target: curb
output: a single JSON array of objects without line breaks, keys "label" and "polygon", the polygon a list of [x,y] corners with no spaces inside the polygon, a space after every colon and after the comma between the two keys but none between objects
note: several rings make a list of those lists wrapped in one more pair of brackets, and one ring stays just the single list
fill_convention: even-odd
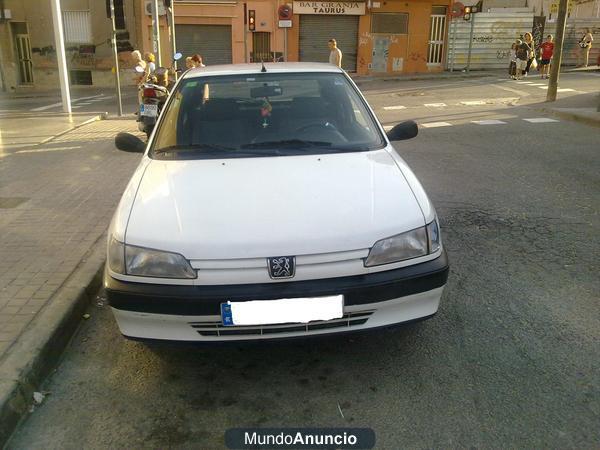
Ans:
[{"label": "curb", "polygon": [[36,145],[42,145],[54,140],[54,139],[72,131],[96,121],[100,120],[104,120],[108,117],[108,113],[103,113],[96,115],[85,121],[71,128],[61,132],[44,140]]},{"label": "curb", "polygon": [[104,233],[91,247],[73,271],[49,300],[47,305],[35,316],[27,328],[7,351],[0,362],[0,449],[4,447],[21,421],[28,413],[33,401],[33,393],[40,390],[42,384],[59,362],[64,351],[78,327],[82,316],[96,293],[100,289],[105,258],[105,244],[106,234]]},{"label": "curb", "polygon": [[442,72],[438,74],[428,74],[400,75],[395,77],[385,76],[379,77],[361,76],[351,77],[358,86],[365,84],[377,82],[394,82],[409,81],[432,80],[463,79],[473,79],[499,76],[498,72],[485,72],[465,73],[457,71],[452,73],[448,72]]},{"label": "curb", "polygon": [[553,108],[545,108],[533,108],[538,111],[546,113],[565,120],[568,120],[584,124],[591,126],[600,127],[600,113],[597,118],[595,117],[590,117],[580,114],[574,112],[564,111],[557,110]]}]

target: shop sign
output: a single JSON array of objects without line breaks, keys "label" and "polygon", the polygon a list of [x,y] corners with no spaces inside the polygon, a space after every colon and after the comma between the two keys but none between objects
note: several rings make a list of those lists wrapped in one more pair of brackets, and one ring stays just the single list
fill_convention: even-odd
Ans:
[{"label": "shop sign", "polygon": [[308,14],[331,15],[365,15],[365,2],[333,2],[293,1],[293,14]]}]

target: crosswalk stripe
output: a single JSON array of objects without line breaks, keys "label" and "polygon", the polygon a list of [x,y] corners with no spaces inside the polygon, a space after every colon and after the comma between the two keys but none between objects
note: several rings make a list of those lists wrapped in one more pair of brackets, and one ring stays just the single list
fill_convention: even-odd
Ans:
[{"label": "crosswalk stripe", "polygon": [[539,89],[547,90],[548,88],[548,86],[538,86]]},{"label": "crosswalk stripe", "polygon": [[557,92],[561,93],[559,92],[575,92],[575,90],[570,88],[558,88],[557,91]]},{"label": "crosswalk stripe", "polygon": [[426,107],[444,107],[448,106],[444,103],[428,103],[423,105]]},{"label": "crosswalk stripe", "polygon": [[488,125],[503,124],[507,124],[507,122],[502,121],[498,120],[490,119],[488,120],[486,120],[472,121],[472,123],[480,125]]},{"label": "crosswalk stripe", "polygon": [[486,101],[481,100],[477,100],[475,101],[461,101],[460,104],[467,106],[473,106],[482,105],[486,105]]},{"label": "crosswalk stripe", "polygon": [[63,104],[60,102],[58,103],[56,103],[44,106],[31,109],[30,111],[34,112],[38,112],[53,108],[61,106]]},{"label": "crosswalk stripe", "polygon": [[546,84],[542,83],[535,83],[531,84],[531,86],[546,86]]},{"label": "crosswalk stripe", "polygon": [[452,126],[452,124],[447,122],[431,122],[429,123],[423,123],[419,125],[424,128],[432,128],[443,127]]},{"label": "crosswalk stripe", "polygon": [[384,106],[383,109],[386,110],[399,110],[406,109],[406,107],[401,105],[398,105],[394,106]]},{"label": "crosswalk stripe", "polygon": [[532,123],[542,123],[559,122],[559,120],[549,118],[545,118],[544,117],[540,118],[526,118],[522,120]]}]

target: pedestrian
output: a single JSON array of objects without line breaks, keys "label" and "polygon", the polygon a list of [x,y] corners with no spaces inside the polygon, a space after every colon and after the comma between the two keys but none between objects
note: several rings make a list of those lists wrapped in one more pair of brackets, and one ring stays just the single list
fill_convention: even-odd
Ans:
[{"label": "pedestrian", "polygon": [[515,79],[520,80],[525,72],[526,67],[531,48],[527,43],[518,39],[516,42],[516,66]]},{"label": "pedestrian", "polygon": [[518,44],[518,40],[514,42],[513,43],[510,52],[510,59],[509,68],[508,72],[511,79],[515,79],[516,77],[516,59],[517,61],[516,52]]},{"label": "pedestrian", "polygon": [[155,56],[152,52],[148,52],[144,54],[144,59],[146,63],[148,68],[148,72],[151,74],[155,72],[156,68],[155,60]]},{"label": "pedestrian", "polygon": [[[526,66],[523,72],[523,76],[527,77],[530,69],[535,59],[535,52],[534,50],[535,44],[531,33],[528,32],[524,34],[523,41],[525,43],[529,46],[529,51]],[[534,65],[537,66],[537,61]]]},{"label": "pedestrian", "polygon": [[553,56],[554,46],[553,39],[553,35],[548,35],[545,41],[540,45],[541,53],[541,58],[540,62],[541,76],[542,79],[546,78],[547,80],[549,77],[549,73],[551,60]]},{"label": "pedestrian", "polygon": [[592,45],[593,37],[590,28],[586,28],[584,33],[582,37],[579,42],[580,52],[578,58],[578,67],[587,67],[589,62],[589,55]]},{"label": "pedestrian", "polygon": [[[142,93],[141,86],[147,81],[149,73],[147,64],[142,57],[140,50],[135,50],[131,52],[131,58],[133,62],[134,66],[134,75],[133,80],[138,88],[138,104],[142,104]],[[140,67],[144,70],[142,72],[138,72],[135,67]]]},{"label": "pedestrian", "polygon": [[342,67],[341,62],[342,64],[342,52],[337,46],[337,41],[333,38],[328,41],[328,46],[330,50],[329,61],[329,63],[341,68]]},{"label": "pedestrian", "polygon": [[203,65],[203,60],[200,54],[195,54],[191,57],[191,61],[193,62],[195,68],[201,67],[205,67],[204,63]]}]

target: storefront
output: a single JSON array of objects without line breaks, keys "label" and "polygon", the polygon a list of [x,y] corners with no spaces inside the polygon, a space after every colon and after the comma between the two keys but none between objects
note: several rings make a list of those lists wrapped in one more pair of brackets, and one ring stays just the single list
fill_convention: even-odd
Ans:
[{"label": "storefront", "polygon": [[365,15],[365,2],[318,2],[294,1],[293,6],[294,15],[299,15],[299,41],[298,56],[300,61],[323,62],[328,62],[329,54],[327,43],[332,38],[336,39],[338,47],[343,51],[342,65],[344,69],[350,72],[355,72],[357,67],[358,36],[360,16]]},{"label": "storefront", "polygon": [[434,72],[443,70],[447,30],[447,12],[449,8],[449,1],[442,1],[413,0],[408,2],[388,1],[372,1],[368,15],[361,21],[359,36],[359,56],[357,72],[361,74]]},{"label": "storefront", "polygon": [[228,64],[232,62],[232,34],[231,25],[208,25],[178,24],[176,27],[176,44],[177,51],[187,56],[193,55],[197,53],[201,55],[205,64]]}]

